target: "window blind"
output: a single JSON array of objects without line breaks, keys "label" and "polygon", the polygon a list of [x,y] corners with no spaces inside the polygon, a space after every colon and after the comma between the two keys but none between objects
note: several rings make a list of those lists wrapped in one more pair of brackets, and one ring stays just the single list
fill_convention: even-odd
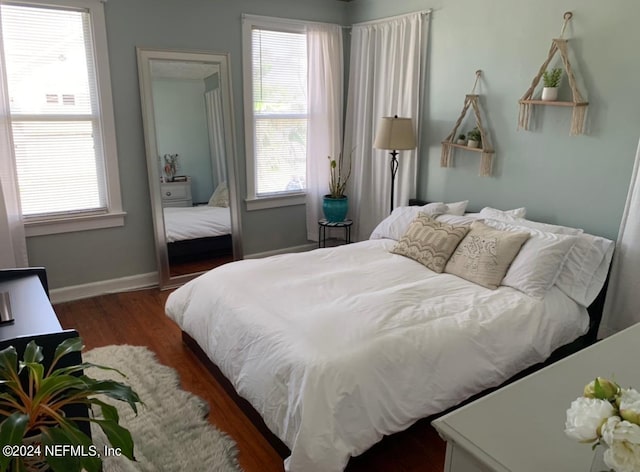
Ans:
[{"label": "window blind", "polygon": [[105,172],[94,58],[89,13],[84,11],[14,4],[2,5],[2,30],[14,147],[22,209],[25,217],[32,217],[106,210]]},{"label": "window blind", "polygon": [[307,106],[307,47],[305,34],[254,28],[252,32],[252,71],[254,126],[255,182],[257,196],[305,190],[306,166]]}]

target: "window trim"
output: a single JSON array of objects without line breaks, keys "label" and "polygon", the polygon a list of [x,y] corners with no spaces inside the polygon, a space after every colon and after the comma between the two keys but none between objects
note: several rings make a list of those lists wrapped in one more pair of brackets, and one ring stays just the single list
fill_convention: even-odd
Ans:
[{"label": "window trim", "polygon": [[252,70],[252,31],[254,27],[294,33],[306,33],[306,26],[309,22],[271,17],[243,14],[242,17],[243,85],[244,116],[245,136],[245,153],[247,197],[245,199],[246,207],[248,211],[258,210],[288,206],[303,205],[306,201],[306,191],[279,192],[279,193],[257,196],[255,182],[256,174],[255,151],[254,143],[255,133],[253,106]]},{"label": "window trim", "polygon": [[99,112],[103,142],[106,210],[98,211],[93,210],[61,215],[53,215],[24,217],[25,233],[27,237],[124,226],[126,213],[123,209],[119,173],[115,123],[109,64],[106,25],[103,2],[96,0],[18,0],[6,2],[7,4],[84,10],[88,12],[94,52]]}]

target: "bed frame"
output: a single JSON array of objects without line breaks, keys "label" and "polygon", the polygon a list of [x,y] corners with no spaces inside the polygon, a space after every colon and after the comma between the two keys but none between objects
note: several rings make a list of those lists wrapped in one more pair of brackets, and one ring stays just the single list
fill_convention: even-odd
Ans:
[{"label": "bed frame", "polygon": [[[598,330],[602,316],[604,301],[608,284],[608,277],[602,289],[592,304],[587,308],[590,320],[588,332],[574,341],[555,350],[546,361],[532,366],[522,371],[498,386],[488,389],[473,396],[459,404],[437,414],[421,419],[415,423],[418,424],[426,422],[430,423],[434,419],[488,394],[555,362],[581,350],[596,342]],[[279,455],[284,459],[290,455],[290,450],[266,425],[261,416],[246,399],[242,398],[235,390],[232,384],[209,358],[193,338],[182,330],[182,338],[185,345],[189,347],[248,418]],[[411,199],[408,203],[413,206],[421,206],[429,203],[421,200]]]},{"label": "bed frame", "polygon": [[167,244],[169,260],[171,264],[191,262],[205,258],[212,258],[232,254],[232,238],[230,234],[220,236],[199,238],[172,242]]}]

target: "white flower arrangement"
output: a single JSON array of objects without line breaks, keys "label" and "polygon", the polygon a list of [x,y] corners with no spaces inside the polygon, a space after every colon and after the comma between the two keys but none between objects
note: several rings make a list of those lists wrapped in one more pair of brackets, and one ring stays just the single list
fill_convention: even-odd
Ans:
[{"label": "white flower arrangement", "polygon": [[616,472],[640,472],[640,393],[634,389],[624,389],[612,381],[599,377],[586,385],[582,396],[573,401],[567,411],[565,427],[565,433],[570,437],[584,443],[593,443],[593,449],[599,444],[607,447],[604,456],[605,464]]},{"label": "white flower arrangement", "polygon": [[163,169],[169,181],[172,181],[174,177],[177,172],[178,163],[178,159],[179,155],[177,154],[164,154],[164,164]]}]

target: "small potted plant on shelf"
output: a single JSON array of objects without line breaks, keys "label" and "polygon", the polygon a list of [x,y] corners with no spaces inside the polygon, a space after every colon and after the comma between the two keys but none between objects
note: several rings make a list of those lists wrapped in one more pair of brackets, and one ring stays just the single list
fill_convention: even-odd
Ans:
[{"label": "small potted plant on shelf", "polygon": [[331,222],[340,222],[345,220],[348,209],[348,199],[345,194],[346,186],[351,174],[351,155],[349,159],[348,170],[345,166],[343,155],[344,154],[340,153],[337,160],[328,156],[330,168],[329,191],[330,193],[324,196],[323,203],[323,211],[326,219]]},{"label": "small potted plant on shelf", "polygon": [[[136,414],[139,397],[130,387],[119,382],[110,380],[96,380],[82,374],[83,370],[90,367],[112,370],[118,370],[89,363],[82,363],[65,367],[56,367],[61,359],[68,354],[82,351],[82,338],[74,337],[63,341],[57,346],[51,364],[45,366],[42,348],[32,341],[25,348],[23,359],[19,361],[16,349],[12,346],[0,351],[0,443],[3,447],[3,452],[0,456],[0,471],[42,471],[47,470],[71,472],[99,472],[102,467],[101,453],[90,439],[78,426],[80,421],[88,421],[97,424],[105,434],[112,447],[131,460],[135,460],[133,440],[128,430],[119,424],[119,417],[115,407],[106,403],[95,395],[101,395],[128,403]],[[94,417],[91,410],[88,417],[70,417],[66,408],[71,405],[98,406],[101,410],[101,417]],[[62,445],[73,448],[77,453],[54,454]]]},{"label": "small potted plant on shelf", "polygon": [[467,145],[468,147],[473,148],[479,148],[481,145],[481,133],[477,126],[470,130],[467,134],[467,139],[468,137]]},{"label": "small potted plant on shelf", "polygon": [[558,68],[555,68],[550,71],[546,69],[543,75],[543,81],[544,87],[543,87],[541,99],[545,101],[553,101],[557,100],[559,84],[562,76],[562,69]]},{"label": "small potted plant on shelf", "polygon": [[456,144],[462,145],[466,145],[466,143],[467,143],[465,134],[460,134],[457,139]]}]

